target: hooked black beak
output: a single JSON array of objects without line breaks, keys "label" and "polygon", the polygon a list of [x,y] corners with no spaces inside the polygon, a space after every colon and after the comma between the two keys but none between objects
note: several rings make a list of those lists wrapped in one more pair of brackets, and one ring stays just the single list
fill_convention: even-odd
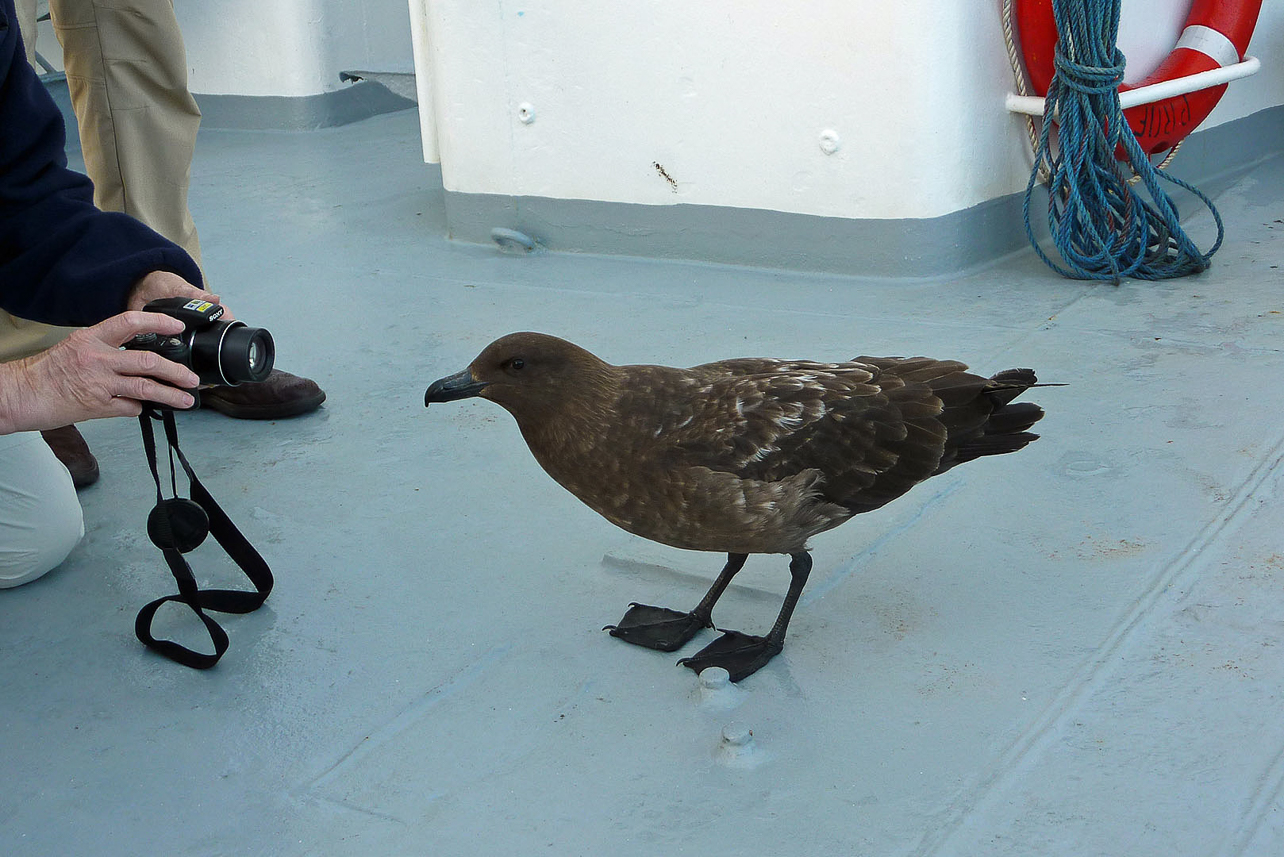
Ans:
[{"label": "hooked black beak", "polygon": [[425,406],[435,403],[452,401],[476,396],[487,386],[487,382],[476,381],[469,370],[466,369],[453,375],[435,381],[428,388],[425,395]]}]

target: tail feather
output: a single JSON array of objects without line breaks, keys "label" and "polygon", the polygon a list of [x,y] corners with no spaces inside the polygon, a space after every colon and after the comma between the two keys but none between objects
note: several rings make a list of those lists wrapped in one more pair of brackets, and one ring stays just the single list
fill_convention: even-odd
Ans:
[{"label": "tail feather", "polygon": [[1021,402],[1014,404],[1002,406],[991,414],[985,425],[985,434],[1006,434],[1020,432],[1027,430],[1045,416],[1043,409],[1036,404],[1029,402]]},{"label": "tail feather", "polygon": [[1028,430],[1045,415],[1043,409],[1036,404],[1028,402],[1011,403],[1020,395],[1031,387],[1038,385],[1036,374],[1032,369],[1017,368],[1003,371],[993,375],[980,393],[979,400],[987,403],[989,413],[957,434],[952,433],[937,473],[943,472],[957,464],[985,456],[1004,454],[1017,451],[1037,439],[1038,435]]},{"label": "tail feather", "polygon": [[[849,480],[849,485],[834,500],[856,514],[880,507],[922,480],[979,457],[1004,454],[1020,450],[1039,437],[1029,429],[1045,415],[1038,404],[1012,401],[1031,387],[1039,385],[1033,369],[1010,369],[988,378],[969,373],[962,364],[918,358],[863,358],[858,359],[887,374],[887,379],[879,378],[886,403],[865,412],[866,425],[902,425],[902,435],[877,439],[861,463],[867,478]],[[883,457],[875,461],[874,452]]]},{"label": "tail feather", "polygon": [[990,378],[991,384],[987,392],[987,396],[994,405],[999,406],[1006,405],[1027,389],[1037,384],[1037,377],[1033,369],[1023,368],[1005,370],[996,374]]},{"label": "tail feather", "polygon": [[960,448],[950,465],[966,462],[984,456],[1004,454],[1018,451],[1038,438],[1038,434],[1023,431],[1009,434],[984,434]]}]

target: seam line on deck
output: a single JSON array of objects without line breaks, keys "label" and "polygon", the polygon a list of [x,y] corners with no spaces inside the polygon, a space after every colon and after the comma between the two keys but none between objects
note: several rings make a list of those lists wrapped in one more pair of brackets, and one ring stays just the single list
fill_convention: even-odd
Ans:
[{"label": "seam line on deck", "polygon": [[345,770],[358,762],[405,730],[439,703],[449,698],[472,683],[484,672],[511,650],[511,643],[493,647],[480,658],[444,682],[435,686],[383,726],[373,731],[304,788],[308,791],[323,787],[336,778]]},{"label": "seam line on deck", "polygon": [[1217,853],[1223,857],[1239,857],[1247,853],[1257,833],[1278,804],[1281,793],[1284,788],[1284,748],[1281,748],[1276,754],[1255,788],[1249,807],[1229,839],[1228,844]]}]

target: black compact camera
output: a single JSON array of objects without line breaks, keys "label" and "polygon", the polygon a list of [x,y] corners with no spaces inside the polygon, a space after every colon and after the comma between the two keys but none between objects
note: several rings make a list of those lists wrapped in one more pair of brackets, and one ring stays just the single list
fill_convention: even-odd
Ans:
[{"label": "black compact camera", "polygon": [[141,334],[125,345],[127,349],[153,351],[168,359],[187,367],[199,376],[201,383],[234,386],[244,382],[260,382],[267,378],[273,366],[275,353],[273,339],[266,329],[250,327],[239,321],[220,321],[225,309],[221,305],[200,299],[167,298],[151,301],[143,307],[145,311],[163,313],[184,322],[185,330],[179,335]]}]

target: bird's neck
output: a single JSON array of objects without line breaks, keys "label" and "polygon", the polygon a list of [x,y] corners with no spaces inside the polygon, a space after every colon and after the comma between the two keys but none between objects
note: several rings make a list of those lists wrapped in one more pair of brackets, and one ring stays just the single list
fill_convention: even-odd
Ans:
[{"label": "bird's neck", "polygon": [[602,372],[583,379],[574,388],[551,400],[544,400],[538,410],[513,411],[514,416],[531,451],[543,468],[555,479],[574,493],[579,494],[579,481],[595,478],[593,461],[601,461],[603,448],[612,445],[612,437],[620,424],[618,405],[620,395],[618,381],[611,372],[617,367],[606,366]]}]

